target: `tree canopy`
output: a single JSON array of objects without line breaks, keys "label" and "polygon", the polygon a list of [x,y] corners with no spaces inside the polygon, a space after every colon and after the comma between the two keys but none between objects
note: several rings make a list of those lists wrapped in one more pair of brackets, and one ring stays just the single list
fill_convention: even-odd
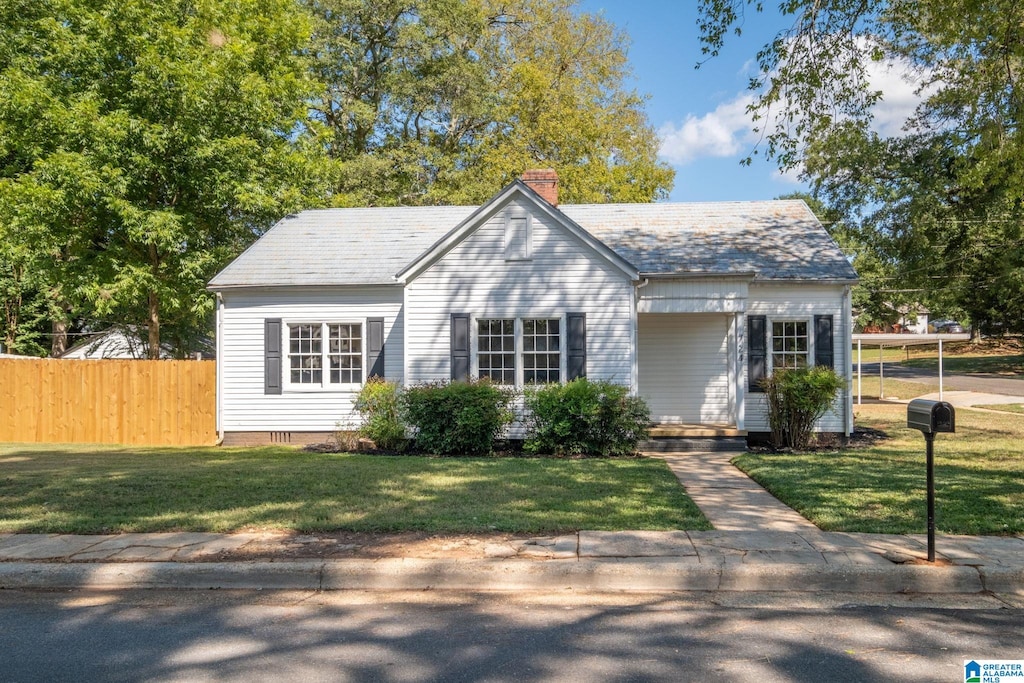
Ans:
[{"label": "tree canopy", "polygon": [[577,11],[574,0],[356,0],[306,0],[319,21],[315,44],[316,72],[327,87],[315,105],[315,119],[327,126],[329,155],[342,163],[332,202],[338,205],[393,204],[478,204],[530,167],[554,167],[559,173],[565,202],[649,201],[666,196],[674,176],[670,168],[656,160],[658,140],[643,111],[644,98],[625,86],[629,73],[626,37],[604,18]]},{"label": "tree canopy", "polygon": [[285,213],[313,206],[479,203],[529,167],[556,167],[565,201],[651,201],[666,195],[674,174],[656,159],[657,139],[643,112],[644,98],[628,88],[627,38],[605,19],[581,12],[571,0],[63,0],[11,0],[0,5],[0,289],[4,350],[59,355],[72,335],[120,325],[146,330],[151,358],[168,342],[181,354],[196,350],[212,331],[213,298],[204,290],[208,279]]},{"label": "tree canopy", "polygon": [[[761,72],[750,84],[757,97],[752,108],[764,137],[764,151],[786,169],[799,169],[814,191],[855,230],[862,245],[871,245],[874,260],[891,273],[875,279],[876,293],[921,302],[944,314],[966,315],[975,327],[1024,331],[1024,241],[1021,234],[1024,203],[1024,94],[1020,82],[1024,60],[1024,7],[1009,0],[978,3],[971,0],[793,0],[779,3],[779,12],[788,24],[756,56]],[[702,0],[700,22],[705,54],[712,57],[724,49],[730,34],[741,31],[745,13],[762,11],[762,4],[753,0]],[[884,134],[873,117],[884,95],[871,75],[899,74],[915,89],[918,105],[901,130]]]}]

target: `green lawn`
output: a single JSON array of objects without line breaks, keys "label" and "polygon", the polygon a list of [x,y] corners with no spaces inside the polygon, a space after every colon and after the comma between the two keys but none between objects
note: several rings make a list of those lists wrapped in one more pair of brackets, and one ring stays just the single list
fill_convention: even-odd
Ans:
[{"label": "green lawn", "polygon": [[1024,404],[1018,404],[989,404],[976,406],[980,408],[1011,413],[1024,414]]},{"label": "green lawn", "polygon": [[[735,463],[782,500],[825,530],[897,533],[926,533],[926,494],[925,443],[920,432],[906,428],[906,406],[879,404],[857,406],[857,424],[884,431],[890,438],[867,448],[804,454],[744,454]],[[936,525],[940,532],[962,534],[999,534],[1024,533],[1024,421],[1009,413],[1004,416],[957,408],[955,434],[939,434],[935,441]]]},{"label": "green lawn", "polygon": [[511,458],[430,458],[308,453],[285,447],[250,449],[210,448],[182,449],[154,448],[61,447],[11,444],[0,446],[0,532],[45,532],[90,533],[185,530],[222,532],[249,529],[474,532],[494,531],[544,533],[576,530],[671,529],[710,529],[708,524],[662,461],[644,458],[571,460]]},{"label": "green lawn", "polygon": [[[909,399],[938,391],[938,384],[932,385],[921,383],[903,381],[889,378],[885,378],[882,385],[886,399]],[[878,399],[880,382],[877,375],[863,375],[861,382],[861,398],[866,399]],[[858,388],[858,380],[854,373],[853,382],[853,396],[856,403]]]},{"label": "green lawn", "polygon": [[[944,372],[953,373],[986,373],[1010,376],[1024,376],[1024,354],[1006,354],[998,355],[976,354],[943,355],[943,366]],[[938,371],[938,359],[936,353],[935,357],[920,357],[904,362],[904,366]]]}]

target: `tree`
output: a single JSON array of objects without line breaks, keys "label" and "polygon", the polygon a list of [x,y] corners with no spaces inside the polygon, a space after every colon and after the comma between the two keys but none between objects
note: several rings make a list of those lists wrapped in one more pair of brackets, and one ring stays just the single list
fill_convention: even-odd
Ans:
[{"label": "tree", "polygon": [[307,0],[319,23],[314,45],[317,75],[327,86],[316,105],[317,118],[329,129],[327,152],[342,162],[333,202],[338,205],[479,203],[530,167],[554,167],[559,171],[564,201],[648,201],[665,196],[672,183],[673,171],[656,159],[658,141],[643,112],[644,99],[623,86],[628,74],[625,36],[602,18],[579,12],[573,0],[519,0],[515,3],[481,0]]},{"label": "tree", "polygon": [[315,88],[302,53],[311,32],[311,20],[289,0],[179,0],[155,3],[144,0],[17,0],[0,11],[0,225],[6,239],[19,243],[49,300],[56,354],[72,317],[82,316],[101,321],[135,321],[148,330],[150,358],[158,356],[162,336],[170,330],[187,351],[208,325],[213,300],[204,293],[205,282],[274,218],[309,202],[322,171],[294,138]]},{"label": "tree", "polygon": [[[757,54],[762,73],[750,85],[759,96],[752,107],[765,136],[766,152],[786,168],[800,168],[816,194],[858,228],[881,262],[897,266],[888,286],[893,289],[915,289],[935,307],[964,310],[977,328],[998,321],[1024,332],[1024,242],[1019,231],[1024,211],[1024,95],[1019,80],[1024,58],[1024,7],[1008,0],[990,2],[918,0],[798,0],[780,3],[780,13],[794,22]],[[874,107],[882,97],[870,77],[883,66],[903,72],[916,88],[921,102],[901,132],[884,136],[873,128]],[[741,30],[744,11],[760,9],[760,3],[746,0],[702,0],[700,22],[706,55],[719,54],[730,32]]]}]

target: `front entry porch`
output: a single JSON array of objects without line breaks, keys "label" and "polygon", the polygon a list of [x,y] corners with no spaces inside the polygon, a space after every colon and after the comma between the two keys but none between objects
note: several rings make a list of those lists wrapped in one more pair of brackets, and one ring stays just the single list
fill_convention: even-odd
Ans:
[{"label": "front entry porch", "polygon": [[651,438],[700,438],[745,436],[737,390],[736,331],[736,315],[720,313],[639,313],[638,318],[638,391],[650,407],[653,424]]}]

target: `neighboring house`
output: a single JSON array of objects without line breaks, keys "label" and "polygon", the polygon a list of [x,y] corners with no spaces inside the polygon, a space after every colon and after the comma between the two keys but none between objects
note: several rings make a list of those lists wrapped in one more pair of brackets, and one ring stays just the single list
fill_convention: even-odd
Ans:
[{"label": "neighboring house", "polygon": [[338,426],[355,426],[352,402],[366,376],[378,375],[406,384],[483,376],[516,387],[583,376],[620,382],[647,399],[656,423],[725,426],[743,435],[769,431],[759,380],[774,368],[816,363],[833,366],[849,381],[818,430],[849,434],[852,430],[850,289],[858,276],[803,201],[654,204],[558,205],[555,172],[535,171],[508,185],[480,207],[418,207],[311,210],[284,218],[208,284],[217,293],[218,423],[226,444],[321,440]]},{"label": "neighboring house", "polygon": [[[113,328],[91,335],[73,346],[60,356],[61,359],[148,359],[148,351],[149,345],[145,329],[139,330],[132,325],[125,328]],[[171,359],[175,357],[173,345],[161,344],[159,359]],[[199,353],[201,358],[212,358],[212,343],[207,338],[200,341],[203,351]]]},{"label": "neighboring house", "polygon": [[[133,329],[112,328],[92,335],[72,346],[59,357],[62,359],[144,359],[148,357],[148,343]],[[161,358],[171,358],[172,356],[167,349],[161,349]]]},{"label": "neighboring house", "polygon": [[929,332],[929,317],[930,311],[926,308],[920,305],[912,306],[904,304],[896,306],[889,304],[899,316],[896,324],[899,326],[899,330],[916,334],[925,334]]}]

